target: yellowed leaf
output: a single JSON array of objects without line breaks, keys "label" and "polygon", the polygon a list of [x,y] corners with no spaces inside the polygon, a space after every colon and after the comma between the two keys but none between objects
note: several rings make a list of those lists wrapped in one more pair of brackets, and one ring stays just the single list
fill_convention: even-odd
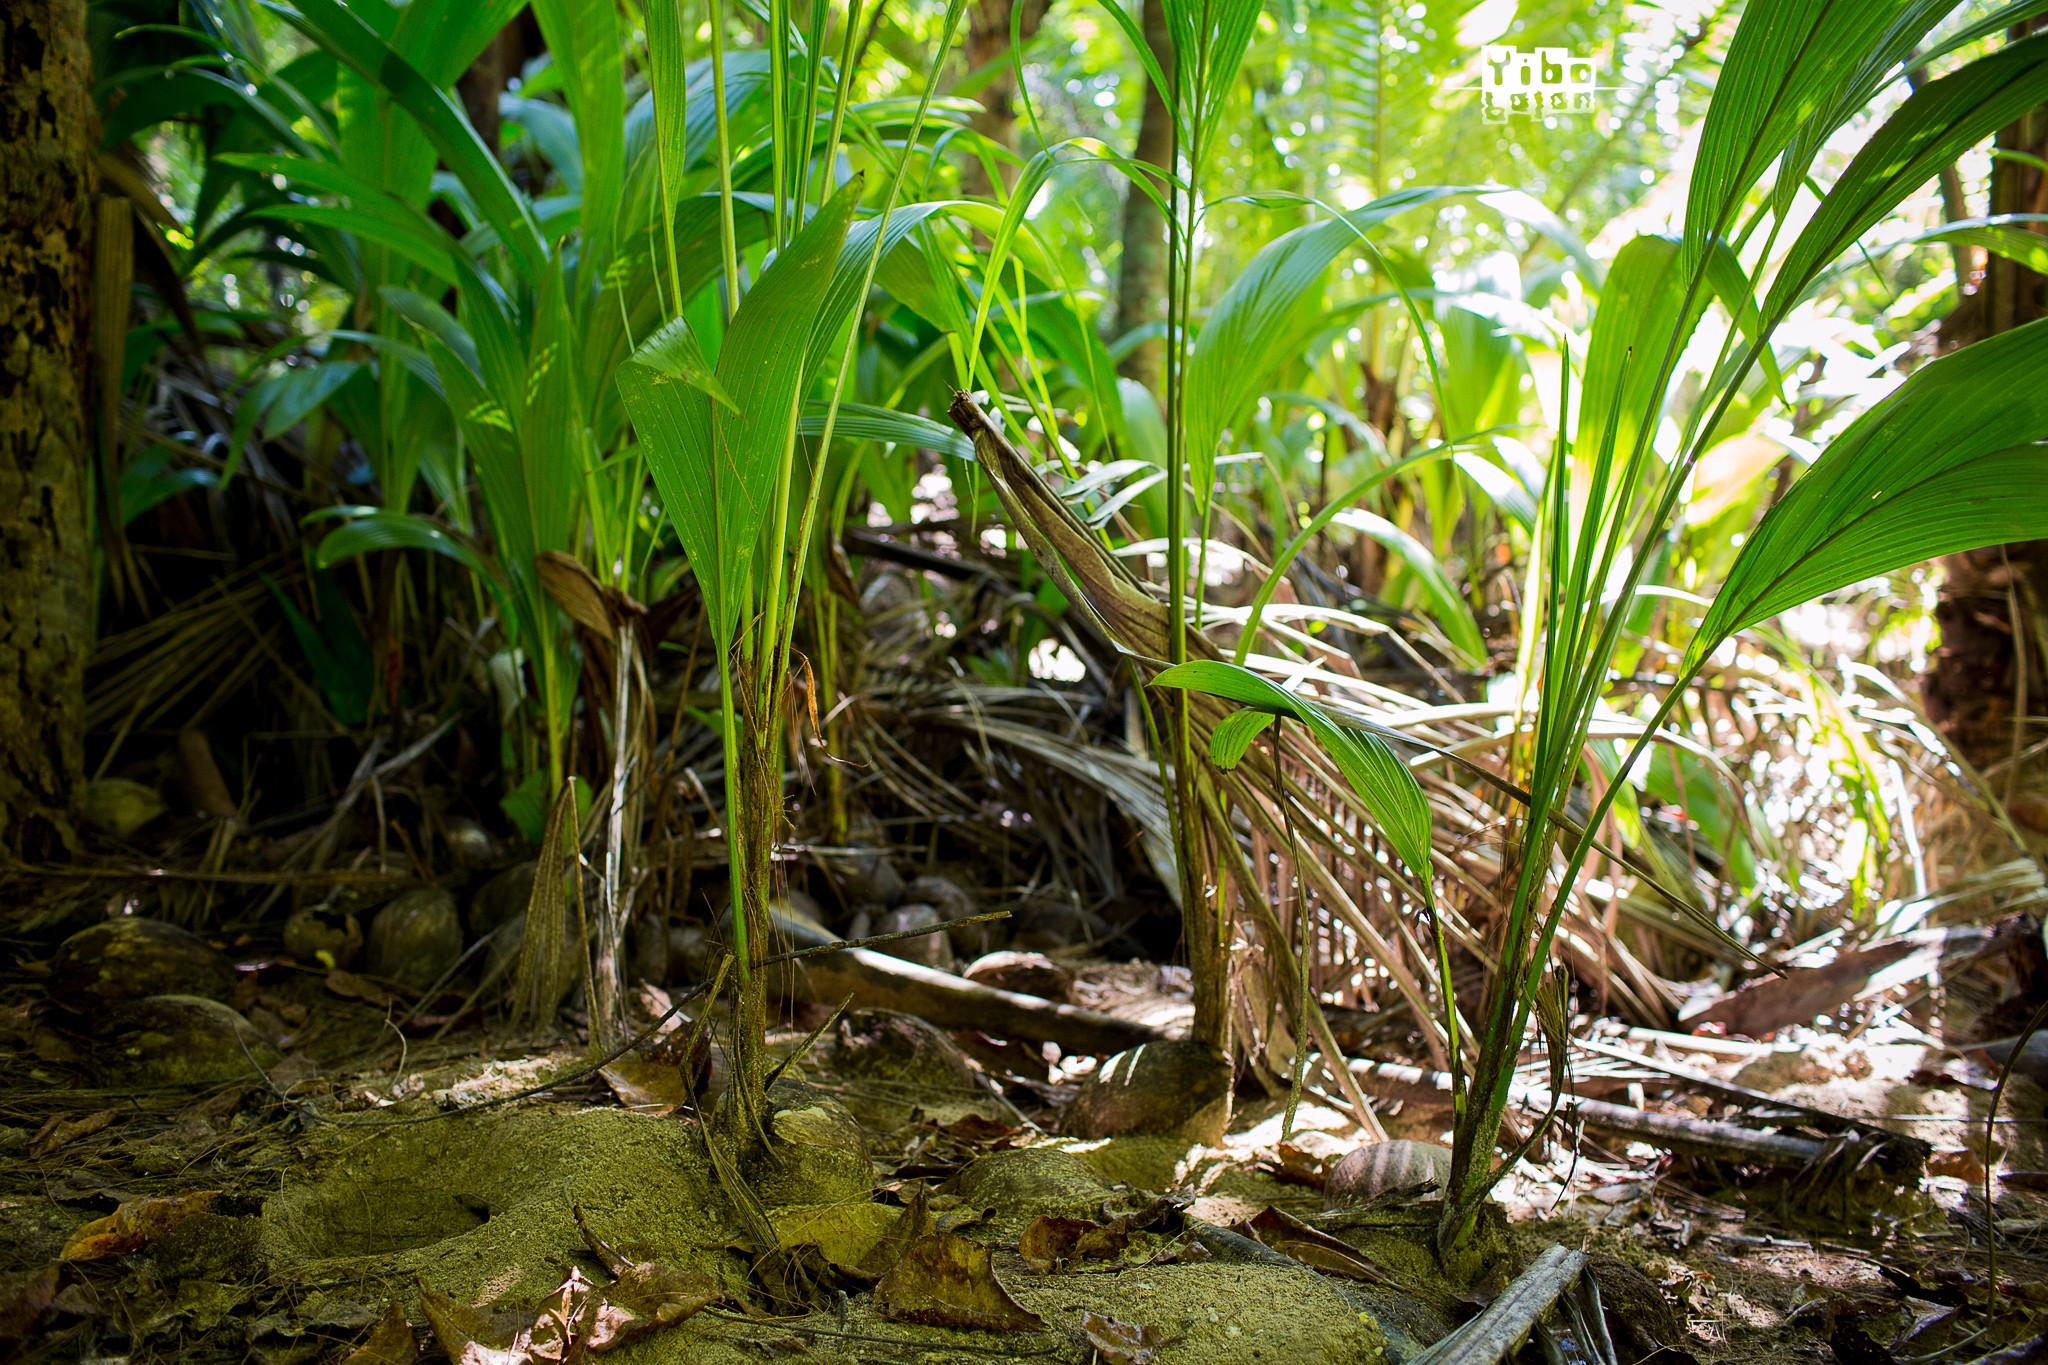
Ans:
[{"label": "yellowed leaf", "polygon": [[88,1223],[73,1233],[60,1252],[60,1260],[83,1261],[103,1259],[139,1251],[194,1215],[209,1210],[216,1196],[214,1192],[197,1192],[176,1196],[139,1198],[124,1202],[111,1214]]},{"label": "yellowed leaf", "polygon": [[1045,1330],[1044,1320],[1015,1302],[995,1277],[989,1249],[956,1234],[938,1233],[920,1238],[909,1245],[900,1261],[878,1283],[876,1296],[887,1318],[937,1326],[997,1332]]}]

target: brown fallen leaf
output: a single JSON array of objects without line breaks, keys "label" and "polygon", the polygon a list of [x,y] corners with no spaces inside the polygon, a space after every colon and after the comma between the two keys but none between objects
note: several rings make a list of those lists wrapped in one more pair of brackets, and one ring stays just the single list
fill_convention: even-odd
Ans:
[{"label": "brown fallen leaf", "polygon": [[877,1284],[876,1296],[885,1316],[893,1320],[983,1331],[1044,1331],[1044,1320],[1015,1302],[994,1277],[989,1249],[956,1234],[938,1233],[917,1239],[907,1247],[901,1260]]},{"label": "brown fallen leaf", "polygon": [[397,1002],[398,995],[372,979],[339,969],[329,970],[325,982],[326,989],[341,998],[359,1000],[374,1006],[387,1006]]},{"label": "brown fallen leaf", "polygon": [[1264,1169],[1280,1181],[1320,1190],[1326,1183],[1325,1161],[1293,1143],[1278,1143],[1274,1158],[1263,1164]]},{"label": "brown fallen leaf", "polygon": [[51,1263],[21,1280],[7,1280],[8,1289],[0,1289],[0,1342],[25,1341],[51,1312],[63,1284],[67,1268],[57,1263]]},{"label": "brown fallen leaf", "polygon": [[1985,1175],[1985,1167],[1978,1154],[1967,1148],[1956,1148],[1936,1151],[1927,1158],[1926,1173],[1931,1176],[1956,1178],[1972,1184],[1981,1184]]},{"label": "brown fallen leaf", "polygon": [[579,1205],[574,1212],[587,1244],[614,1277],[614,1282],[591,1295],[580,1326],[582,1343],[592,1354],[600,1354],[648,1332],[677,1324],[726,1297],[724,1286],[706,1274],[682,1271],[656,1262],[632,1262],[591,1229]]},{"label": "brown fallen leaf", "polygon": [[681,1068],[675,1061],[628,1054],[603,1067],[601,1073],[621,1105],[628,1109],[657,1116],[668,1114],[691,1102],[692,1097],[685,1083]]},{"label": "brown fallen leaf", "polygon": [[30,1140],[30,1155],[34,1157],[45,1156],[71,1143],[103,1131],[113,1124],[119,1115],[116,1109],[106,1109],[69,1120],[61,1115],[51,1117]]},{"label": "brown fallen leaf", "polygon": [[1122,1221],[1107,1225],[1072,1217],[1040,1216],[1023,1233],[1019,1245],[1020,1255],[1040,1274],[1086,1260],[1113,1261],[1129,1247],[1130,1227]]},{"label": "brown fallen leaf", "polygon": [[628,1267],[613,1284],[600,1291],[586,1317],[584,1342],[593,1353],[600,1354],[646,1333],[680,1323],[726,1296],[720,1283],[700,1273],[682,1271],[656,1263],[641,1263]]},{"label": "brown fallen leaf", "polygon": [[103,1259],[139,1251],[189,1218],[210,1208],[216,1196],[214,1192],[197,1192],[176,1196],[136,1198],[123,1202],[113,1213],[85,1224],[72,1234],[59,1253],[61,1261],[86,1261]]},{"label": "brown fallen leaf", "polygon": [[1081,1333],[1098,1354],[1103,1365],[1150,1365],[1165,1339],[1156,1326],[1126,1323],[1092,1311],[1083,1310],[1080,1321]]},{"label": "brown fallen leaf", "polygon": [[461,1304],[428,1286],[421,1285],[421,1307],[443,1351],[454,1365],[533,1365],[530,1330],[510,1315],[496,1314]]},{"label": "brown fallen leaf", "polygon": [[399,1304],[393,1301],[367,1340],[346,1358],[342,1365],[411,1365],[419,1359],[420,1347]]},{"label": "brown fallen leaf", "polygon": [[1251,1219],[1233,1226],[1232,1230],[1322,1272],[1355,1281],[1406,1289],[1402,1282],[1352,1246],[1280,1210],[1270,1206]]}]

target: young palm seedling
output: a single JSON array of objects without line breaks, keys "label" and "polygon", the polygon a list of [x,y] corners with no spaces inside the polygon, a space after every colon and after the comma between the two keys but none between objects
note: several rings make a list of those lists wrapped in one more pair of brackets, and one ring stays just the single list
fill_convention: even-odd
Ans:
[{"label": "young palm seedling", "polygon": [[[1736,633],[1819,594],[1941,554],[2048,534],[2048,402],[2037,379],[2048,370],[2048,324],[2036,323],[1930,362],[1835,438],[1744,543],[1620,770],[1581,820],[1568,812],[1627,621],[1691,473],[1751,370],[1773,371],[1769,337],[1824,269],[1898,203],[1975,143],[2048,97],[2048,36],[2021,40],[1920,87],[1869,138],[1780,256],[1773,248],[1821,146],[1892,78],[1950,6],[1921,0],[1842,6],[1819,0],[1757,0],[1746,8],[1703,129],[1681,237],[1637,237],[1616,257],[1595,322],[1575,429],[1556,438],[1544,498],[1537,585],[1523,624],[1532,641],[1515,778],[1525,801],[1512,815],[1506,876],[1511,889],[1457,1107],[1453,1161],[1438,1246],[1451,1268],[1470,1271],[1486,1256],[1479,1212],[1504,1166],[1495,1163],[1512,1077],[1533,1020],[1542,1023],[1555,1066],[1564,1046],[1551,955],[1566,904],[1614,800],[1707,658]],[[1662,454],[1653,445],[1676,365],[1715,296],[1735,323],[1707,393],[1694,404],[1678,447]],[[1249,673],[1193,665],[1160,678],[1272,713],[1299,715],[1336,754],[1360,737],[1298,698],[1263,696]],[[1781,260],[1760,302],[1734,251],[1768,225],[1758,260]],[[1342,764],[1370,800],[1401,786],[1378,767]],[[1459,1009],[1445,978],[1444,1021],[1454,1029]],[[1774,163],[1775,183],[1756,190]]]}]

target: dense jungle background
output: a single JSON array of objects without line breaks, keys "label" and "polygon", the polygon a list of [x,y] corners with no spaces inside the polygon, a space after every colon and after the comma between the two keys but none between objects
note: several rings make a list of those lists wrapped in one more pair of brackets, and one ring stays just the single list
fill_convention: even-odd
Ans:
[{"label": "dense jungle background", "polygon": [[1632,1362],[2048,1360],[2048,311],[2048,0],[8,0],[0,25],[0,1217],[0,1353],[19,1361],[537,1361]]}]

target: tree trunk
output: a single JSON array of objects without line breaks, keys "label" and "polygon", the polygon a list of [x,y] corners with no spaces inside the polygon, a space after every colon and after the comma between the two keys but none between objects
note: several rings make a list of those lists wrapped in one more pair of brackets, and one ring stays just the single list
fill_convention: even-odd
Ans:
[{"label": "tree trunk", "polygon": [[[2019,726],[2026,715],[2048,711],[2048,682],[2041,669],[2043,631],[2037,625],[2048,602],[2048,540],[1954,554],[1943,559],[1944,581],[1935,611],[1942,645],[1922,684],[1928,714],[1965,756],[1982,769],[2009,764],[1991,785],[2002,796],[2018,789],[2023,775],[2008,766],[2023,746]],[[1978,284],[1940,325],[1940,347],[1950,350],[2048,316],[2048,279],[2007,258],[1988,253]],[[1989,214],[2038,214],[2048,210],[2048,174],[2026,160],[1997,158],[1992,165]],[[1998,133],[1996,146],[2034,158],[2048,157],[2048,108],[2039,108]]]},{"label": "tree trunk", "polygon": [[44,856],[70,841],[69,818],[82,770],[84,665],[92,639],[85,469],[89,458],[86,371],[90,342],[91,237],[94,220],[96,122],[91,103],[84,0],[9,0],[0,14],[0,295],[0,840],[22,856]]},{"label": "tree trunk", "polygon": [[[1120,334],[1164,320],[1168,265],[1165,215],[1158,204],[1136,187],[1127,190],[1122,219],[1122,246],[1115,327]],[[1145,88],[1134,159],[1166,170],[1172,148],[1171,113],[1150,79],[1140,76]],[[1161,394],[1164,340],[1152,339],[1135,348],[1119,365],[1120,373]],[[1147,43],[1163,72],[1172,73],[1172,51],[1163,0],[1144,0],[1142,24]]]},{"label": "tree trunk", "polygon": [[[974,0],[969,9],[964,51],[969,71],[983,73],[974,95],[980,106],[970,125],[995,143],[1014,151],[1018,147],[1015,70],[1011,61],[1010,30],[1016,4],[1024,6],[1018,37],[1027,43],[1041,25],[1049,0]],[[993,191],[979,157],[969,160],[963,174],[963,187],[970,196],[985,196]],[[1014,181],[1014,171],[1004,171],[1005,182]]]}]

